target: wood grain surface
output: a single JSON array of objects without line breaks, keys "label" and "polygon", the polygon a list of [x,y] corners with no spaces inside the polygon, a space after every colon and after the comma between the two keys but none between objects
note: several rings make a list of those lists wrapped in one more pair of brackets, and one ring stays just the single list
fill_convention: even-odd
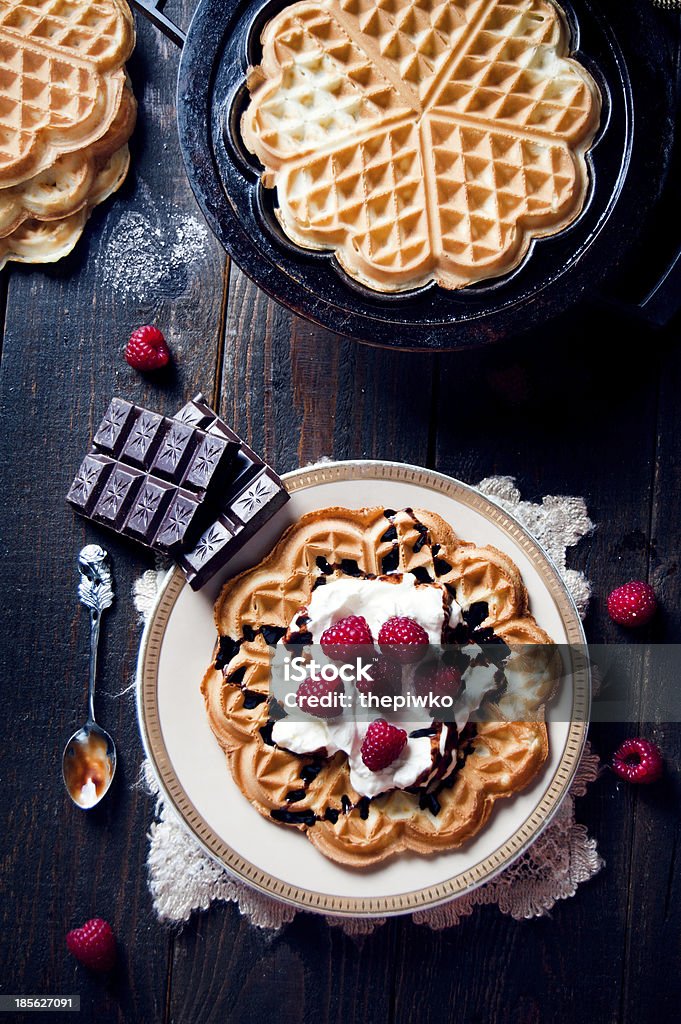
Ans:
[{"label": "wood grain surface", "polygon": [[[152,562],[140,550],[73,517],[63,496],[112,393],[168,413],[199,389],[216,402],[225,418],[282,472],[325,456],[383,458],[422,464],[473,483],[496,473],[513,475],[527,500],[553,493],[584,495],[597,528],[571,557],[595,584],[586,630],[592,642],[620,642],[625,635],[606,618],[605,594],[626,578],[650,579],[661,598],[662,614],[646,638],[680,644],[681,364],[678,317],[665,331],[652,332],[620,306],[588,303],[542,330],[477,354],[435,356],[389,353],[355,344],[303,322],[264,296],[228,259],[205,227],[185,177],[176,135],[174,97],[178,52],[145,23],[138,23],[139,43],[129,68],[140,107],[131,174],[120,194],[95,212],[75,253],[51,269],[13,267],[0,278],[0,312],[4,325],[0,374],[0,442],[3,615],[2,869],[0,876],[0,986],[3,993],[81,993],[82,1021],[195,1024],[279,1021],[283,1024],[534,1024],[665,1024],[678,1019],[681,1002],[680,726],[660,723],[655,675],[642,661],[637,726],[593,726],[590,739],[605,761],[631,729],[656,738],[668,759],[665,783],[647,792],[618,784],[607,770],[578,804],[578,818],[595,838],[607,865],[597,877],[543,918],[519,923],[487,907],[445,933],[395,918],[365,938],[353,939],[314,915],[301,915],[278,936],[253,928],[232,905],[215,906],[174,930],[155,921],[147,886],[145,860],[154,806],[138,779],[142,757],[132,687],[140,631],[132,601],[132,583]],[[115,788],[100,808],[86,815],[68,803],[60,777],[61,750],[84,716],[87,672],[87,621],[75,599],[77,553],[86,539],[105,542],[114,560],[117,601],[105,620],[97,712],[118,743],[120,759]],[[122,963],[108,982],[89,975],[65,952],[64,933],[95,914],[110,920],[119,938]],[[128,368],[120,353],[131,328],[149,321],[161,326],[176,355],[172,370],[153,382]],[[662,240],[679,227],[678,188],[652,228]],[[144,260],[123,245],[126,237],[143,238]],[[192,3],[172,4],[177,21],[187,25]]]}]

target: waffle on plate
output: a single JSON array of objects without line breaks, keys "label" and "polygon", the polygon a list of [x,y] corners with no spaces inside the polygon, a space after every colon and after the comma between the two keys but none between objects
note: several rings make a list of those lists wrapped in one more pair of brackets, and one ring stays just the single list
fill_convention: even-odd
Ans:
[{"label": "waffle on plate", "polygon": [[262,64],[249,73],[251,100],[242,120],[243,141],[264,166],[263,184],[277,189],[277,216],[286,235],[302,248],[333,251],[346,273],[373,290],[388,292],[410,289],[434,281],[447,288],[458,288],[507,273],[521,262],[534,238],[560,232],[581,213],[588,185],[586,155],[600,122],[600,92],[588,71],[569,55],[569,30],[559,6],[546,0],[305,0],[286,8],[268,23],[262,37]]},{"label": "waffle on plate", "polygon": [[[275,823],[299,828],[324,855],[349,866],[370,865],[406,849],[425,854],[458,846],[484,827],[496,800],[521,790],[538,774],[549,752],[543,711],[559,675],[550,639],[530,615],[526,590],[516,565],[502,551],[461,541],[440,517],[425,510],[328,508],[305,515],[286,532],[268,558],[225,584],[214,611],[220,641],[202,687],[211,728],[224,750],[235,781],[257,810]],[[434,722],[410,735],[403,753],[393,766],[401,775],[374,777],[358,759],[358,745],[368,728],[368,722],[349,725],[360,733],[346,743],[339,737],[344,728],[312,717],[306,726],[282,716],[271,689],[272,645],[307,639],[291,632],[312,630],[322,594],[327,616],[369,613],[366,592],[380,583],[399,613],[400,604],[441,609],[428,626],[433,643],[454,624],[463,651],[472,651],[454,723]],[[502,672],[487,662],[479,643],[509,645]],[[360,590],[365,595],[348,606],[343,594]]]}]

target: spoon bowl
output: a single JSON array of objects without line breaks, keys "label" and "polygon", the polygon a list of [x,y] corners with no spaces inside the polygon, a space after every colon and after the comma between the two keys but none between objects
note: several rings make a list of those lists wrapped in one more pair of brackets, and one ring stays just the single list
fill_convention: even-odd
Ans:
[{"label": "spoon bowl", "polygon": [[88,722],[70,737],[64,749],[62,763],[62,772],[65,786],[72,801],[81,809],[88,810],[97,805],[107,793],[113,780],[117,762],[115,746],[111,736],[95,722]]}]

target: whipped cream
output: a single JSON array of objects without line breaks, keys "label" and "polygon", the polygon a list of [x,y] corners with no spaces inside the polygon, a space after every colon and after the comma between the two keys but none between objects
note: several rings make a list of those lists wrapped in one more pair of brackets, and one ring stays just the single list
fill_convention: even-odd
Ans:
[{"label": "whipped cream", "polygon": [[[316,719],[294,720],[286,717],[274,723],[272,737],[275,743],[299,754],[311,754],[324,750],[329,758],[341,750],[347,754],[352,786],[360,796],[373,797],[395,788],[404,789],[414,785],[427,773],[432,773],[434,759],[430,736],[409,737],[400,757],[380,772],[372,772],[364,763],[361,756],[361,747],[370,723],[368,720],[355,720],[352,709],[347,709],[336,719]],[[497,667],[493,664],[477,664],[468,666],[462,677],[464,688],[456,703],[453,716],[458,732],[462,731],[483,702],[486,695],[496,687]],[[424,721],[407,720],[405,712],[383,714],[376,712],[372,718],[384,717],[408,733],[423,728]],[[442,723],[438,743],[438,754],[444,759],[451,724]],[[457,761],[453,756],[442,777],[448,777]],[[468,653],[473,657],[482,651],[474,645]],[[431,720],[424,711],[424,720]]]},{"label": "whipped cream", "polygon": [[358,725],[347,709],[342,715],[334,719],[313,719],[297,720],[287,717],[275,722],[272,729],[272,738],[276,744],[298,754],[310,754],[324,750],[329,758],[342,749],[348,755],[352,750]]},{"label": "whipped cream", "polygon": [[[465,726],[472,715],[480,706],[487,693],[495,688],[497,684],[495,677],[498,670],[495,664],[477,664],[468,666],[462,677],[465,687],[455,706],[454,719],[458,730],[461,731]],[[464,651],[473,659],[483,653],[481,648],[474,644],[465,646]]]},{"label": "whipped cream", "polygon": [[[427,632],[430,644],[441,644],[445,625],[455,626],[462,621],[461,609],[443,585],[438,582],[419,584],[411,574],[395,574],[394,580],[345,577],[332,580],[314,590],[305,611],[309,619],[304,628],[312,634],[312,643],[319,643],[324,630],[348,615],[363,615],[375,640],[384,622],[395,614],[412,618]],[[352,786],[360,796],[373,797],[396,788],[404,789],[414,785],[434,767],[430,736],[409,737],[401,755],[383,771],[373,772],[362,761],[361,747],[370,724],[368,720],[357,721],[349,708],[340,716],[334,719],[311,718],[302,720],[282,719],[273,724],[272,737],[275,743],[297,754],[310,754],[323,750],[329,758],[341,750],[347,755]],[[391,714],[388,719],[409,733],[423,726],[423,721],[405,721],[400,714]],[[291,630],[296,631],[300,610],[291,624]],[[378,711],[373,718],[383,717]]]},{"label": "whipped cream", "polygon": [[[444,624],[454,627],[462,621],[461,608],[451,599],[451,607],[447,613],[450,598],[448,592],[442,584],[436,582],[419,584],[409,572],[392,582],[382,579],[347,577],[332,580],[313,590],[307,610],[309,618],[306,628],[312,635],[313,643],[319,643],[322,633],[340,619],[350,615],[360,615],[365,618],[375,639],[386,620],[396,615],[412,618],[427,632],[431,644],[441,644]],[[295,630],[298,613],[290,627]]]},{"label": "whipped cream", "polygon": [[409,738],[400,756],[386,768],[378,772],[371,771],[364,763],[361,756],[361,747],[369,727],[370,721],[355,721],[346,710],[338,719],[306,721],[296,721],[286,718],[275,722],[272,731],[272,739],[279,745],[297,754],[311,754],[323,749],[330,758],[341,749],[347,754],[350,771],[350,780],[353,787],[360,796],[372,797],[396,788],[404,789],[415,784],[425,772],[430,772],[433,761],[430,738],[426,736]]}]

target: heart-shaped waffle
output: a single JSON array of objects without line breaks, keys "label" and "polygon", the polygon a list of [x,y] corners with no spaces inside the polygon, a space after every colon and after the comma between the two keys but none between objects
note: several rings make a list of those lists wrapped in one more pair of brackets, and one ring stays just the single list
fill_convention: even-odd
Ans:
[{"label": "heart-shaped waffle", "polygon": [[119,110],[126,77],[122,67],[134,44],[133,20],[125,0],[0,0],[0,188],[9,187],[33,177],[63,155],[88,147],[104,136]]},{"label": "heart-shaped waffle", "polygon": [[133,130],[136,114],[136,102],[130,89],[126,87],[123,92],[119,109],[106,134],[86,149],[59,157],[53,165],[22,184],[0,190],[0,237],[4,237],[16,231],[23,222],[30,219],[36,221],[56,221],[71,216],[90,203],[90,198],[94,191],[96,177],[112,155],[126,144]]},{"label": "heart-shaped waffle", "polygon": [[[214,608],[219,637],[215,660],[201,683],[210,725],[225,753],[235,781],[260,813],[273,820],[298,827],[324,854],[344,864],[368,865],[407,849],[425,853],[460,845],[483,828],[496,800],[520,790],[538,773],[548,754],[548,740],[542,711],[555,685],[558,674],[549,638],[529,613],[526,590],[516,565],[498,549],[462,542],[440,517],[428,511],[330,508],[305,515],[286,533],[267,559],[226,584]],[[412,573],[418,581],[444,583],[464,610],[484,601],[489,614],[477,627],[511,643],[527,645],[509,658],[510,674],[522,682],[513,693],[504,694],[492,719],[479,722],[459,751],[461,759],[452,783],[438,790],[436,804],[423,805],[419,793],[396,789],[368,801],[352,788],[346,755],[341,752],[320,762],[312,756],[295,754],[273,743],[270,714],[271,644],[282,635],[302,607],[307,607],[319,576],[380,575],[388,572]],[[506,721],[501,706],[504,701],[524,721]],[[533,681],[529,688],[522,683],[523,677]]]},{"label": "heart-shaped waffle", "polygon": [[582,209],[589,180],[585,156],[599,124],[600,94],[587,70],[568,56],[569,33],[557,5],[540,0],[302,0],[271,19],[264,32],[262,65],[250,73],[251,102],[242,120],[243,141],[264,165],[263,185],[277,188],[279,221],[289,238],[307,249],[332,250],[343,268],[355,279],[378,291],[399,291],[434,281],[450,289],[504,274],[521,262],[534,238],[558,232],[574,220]]}]

